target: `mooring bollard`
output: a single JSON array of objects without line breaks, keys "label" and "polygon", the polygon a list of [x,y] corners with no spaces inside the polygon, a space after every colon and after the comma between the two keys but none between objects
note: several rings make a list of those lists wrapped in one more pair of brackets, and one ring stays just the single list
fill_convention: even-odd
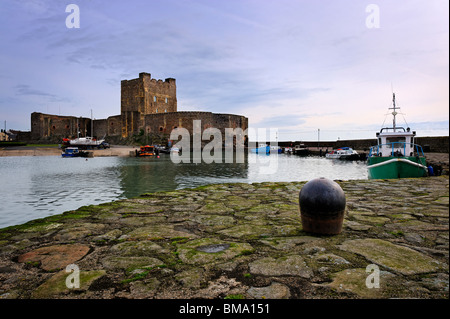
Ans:
[{"label": "mooring bollard", "polygon": [[346,204],[346,200],[344,192],[340,186],[334,181],[322,177],[311,180],[304,185],[299,194],[299,201],[302,225],[304,231],[311,233],[327,235],[335,235],[341,233]]}]

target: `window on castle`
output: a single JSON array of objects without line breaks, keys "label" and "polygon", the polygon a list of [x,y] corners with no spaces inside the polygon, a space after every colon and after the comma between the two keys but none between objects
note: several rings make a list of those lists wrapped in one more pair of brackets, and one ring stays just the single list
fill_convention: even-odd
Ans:
[{"label": "window on castle", "polygon": [[157,97],[155,96],[154,95],[153,101],[156,102],[157,101]]},{"label": "window on castle", "polygon": [[166,105],[168,102],[168,98],[166,96],[165,101]]},{"label": "window on castle", "polygon": [[156,109],[156,113],[158,113],[158,109]]},{"label": "window on castle", "polygon": [[167,109],[165,109],[165,112],[167,112]]}]

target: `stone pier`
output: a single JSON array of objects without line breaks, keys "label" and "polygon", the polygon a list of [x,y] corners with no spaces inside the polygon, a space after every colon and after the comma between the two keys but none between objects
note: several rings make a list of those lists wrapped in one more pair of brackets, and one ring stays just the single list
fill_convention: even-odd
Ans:
[{"label": "stone pier", "polygon": [[[189,298],[268,298],[295,299],[412,298],[441,299],[449,297],[449,176],[413,179],[337,181],[346,194],[347,203],[342,234],[334,236],[316,236],[306,233],[302,228],[298,205],[298,194],[304,182],[212,185],[192,189],[144,194],[139,197],[83,208],[0,230],[0,298],[30,299],[35,298],[103,298],[162,298],[166,299]],[[79,276],[79,288],[71,284],[74,275]]]}]

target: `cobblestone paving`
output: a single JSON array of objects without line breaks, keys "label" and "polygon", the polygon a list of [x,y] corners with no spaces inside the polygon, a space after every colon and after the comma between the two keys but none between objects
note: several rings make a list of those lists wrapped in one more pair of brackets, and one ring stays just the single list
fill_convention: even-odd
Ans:
[{"label": "cobblestone paving", "polygon": [[[317,236],[303,232],[298,205],[298,195],[303,183],[219,184],[185,190],[146,194],[139,197],[95,206],[86,206],[77,210],[0,230],[0,298],[249,298],[448,298],[449,280],[448,266],[449,250],[449,176],[414,179],[338,181],[346,195],[347,205],[342,234],[334,236]],[[78,273],[81,285],[75,287]],[[66,270],[67,265],[76,270],[72,272]]]}]

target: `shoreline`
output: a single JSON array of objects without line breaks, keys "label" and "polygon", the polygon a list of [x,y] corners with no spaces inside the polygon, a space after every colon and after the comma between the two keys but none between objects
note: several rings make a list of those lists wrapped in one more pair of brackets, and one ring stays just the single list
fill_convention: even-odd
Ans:
[{"label": "shoreline", "polygon": [[[61,155],[61,149],[57,147],[44,147],[35,146],[31,147],[8,147],[0,148],[0,157],[17,156],[54,156]],[[128,157],[133,157],[135,150],[139,150],[139,147],[114,145],[107,149],[101,149],[87,150],[92,153],[94,157],[105,157],[109,156]],[[440,170],[442,175],[449,175],[449,153],[425,153],[427,164],[433,166],[435,171]],[[316,153],[310,156],[318,156]],[[299,155],[291,155],[295,157]],[[364,151],[358,151],[361,153]]]},{"label": "shoreline", "polygon": [[[305,182],[215,184],[191,189],[143,194],[139,197],[85,207],[0,230],[0,297],[14,299],[69,298],[80,299],[146,298],[169,299],[211,298],[324,299],[335,298],[342,299],[365,298],[376,299],[405,298],[448,299],[449,275],[448,267],[449,247],[449,181],[447,176],[414,179],[337,181],[346,193],[347,203],[342,234],[332,236],[317,236],[303,232],[298,205],[298,193]],[[365,286],[367,265],[375,265],[381,269],[380,289],[369,289]],[[69,273],[65,269],[70,263],[80,268],[81,285],[78,289],[69,288],[64,284]]]},{"label": "shoreline", "polygon": [[[10,147],[0,148],[0,157],[15,156],[61,156],[61,149],[58,147],[45,147],[33,146],[31,147]],[[139,149],[139,147],[125,146],[113,146],[107,149],[99,149],[87,150],[93,153],[93,157],[115,156],[124,157],[130,157],[130,152],[134,152]]]}]

